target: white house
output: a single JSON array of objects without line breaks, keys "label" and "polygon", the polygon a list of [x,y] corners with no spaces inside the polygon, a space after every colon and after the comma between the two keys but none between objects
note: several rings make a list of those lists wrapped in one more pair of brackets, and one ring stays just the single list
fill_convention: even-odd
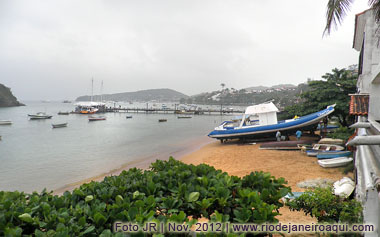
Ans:
[{"label": "white house", "polygon": [[356,194],[357,199],[361,201],[364,208],[363,213],[365,223],[375,224],[377,228],[375,233],[366,233],[365,236],[379,236],[380,218],[380,119],[380,24],[374,19],[374,10],[368,10],[356,15],[355,30],[353,48],[360,52],[359,63],[357,93],[351,96],[350,110],[350,114],[355,115],[357,119],[357,123],[352,127],[356,127],[357,136],[347,144],[356,146],[355,158]]}]

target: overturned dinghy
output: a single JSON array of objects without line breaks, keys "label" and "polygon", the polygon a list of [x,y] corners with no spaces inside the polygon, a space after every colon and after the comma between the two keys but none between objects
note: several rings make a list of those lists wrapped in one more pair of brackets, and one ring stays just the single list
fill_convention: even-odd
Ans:
[{"label": "overturned dinghy", "polygon": [[222,141],[226,139],[252,139],[266,137],[275,137],[276,132],[280,131],[282,135],[288,135],[293,134],[298,130],[305,130],[307,131],[315,129],[319,121],[330,114],[334,111],[334,105],[329,106],[325,109],[321,111],[301,117],[296,118],[283,121],[277,121],[277,114],[278,110],[272,102],[264,104],[246,107],[245,116],[244,115],[238,125],[231,121],[225,121],[208,134],[209,137],[218,139]]},{"label": "overturned dinghy", "polygon": [[342,179],[337,181],[333,184],[334,192],[335,195],[346,198],[350,196],[354,190],[355,188],[355,184],[353,180],[348,177],[343,177]]}]

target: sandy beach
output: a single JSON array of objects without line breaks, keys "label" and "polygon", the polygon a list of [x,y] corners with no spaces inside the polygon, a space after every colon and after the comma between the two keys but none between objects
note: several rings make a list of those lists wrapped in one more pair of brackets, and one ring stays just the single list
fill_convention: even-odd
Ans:
[{"label": "sandy beach", "polygon": [[[304,189],[298,187],[297,183],[307,180],[321,178],[327,178],[335,181],[340,179],[345,176],[342,172],[340,168],[323,168],[319,166],[315,157],[309,157],[300,151],[259,150],[260,144],[241,144],[233,143],[222,144],[219,142],[213,142],[190,154],[183,156],[181,159],[184,163],[197,165],[203,163],[213,166],[217,169],[224,171],[231,175],[242,177],[254,171],[262,171],[271,173],[271,175],[277,178],[281,177],[285,178],[293,191],[304,191]],[[283,207],[280,211],[282,215],[277,217],[281,222],[288,223],[317,223],[316,219],[304,215],[303,213],[290,211],[287,207]]]},{"label": "sandy beach", "polygon": [[[296,185],[298,183],[307,180],[321,178],[330,179],[335,181],[340,179],[345,176],[342,172],[340,168],[331,168],[327,169],[319,166],[315,157],[309,157],[300,151],[259,150],[260,144],[238,143],[234,142],[221,144],[220,142],[212,140],[208,138],[203,138],[189,145],[187,149],[168,154],[158,154],[154,156],[139,160],[135,162],[126,164],[119,168],[79,182],[67,185],[53,192],[59,195],[66,191],[70,191],[84,183],[103,180],[105,176],[112,175],[118,175],[122,170],[126,170],[133,167],[144,169],[148,169],[150,164],[157,159],[167,160],[170,155],[188,164],[192,164],[196,165],[204,163],[226,172],[231,175],[242,177],[254,171],[262,171],[271,173],[271,175],[277,178],[284,177],[293,191],[306,191]],[[301,212],[296,212],[290,211],[286,206],[280,209],[281,216],[276,217],[282,222],[287,223],[317,223],[316,219],[306,216]]]}]

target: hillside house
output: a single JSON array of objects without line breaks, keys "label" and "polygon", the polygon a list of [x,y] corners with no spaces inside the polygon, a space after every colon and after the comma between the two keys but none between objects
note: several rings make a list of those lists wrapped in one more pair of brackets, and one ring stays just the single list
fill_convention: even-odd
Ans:
[{"label": "hillside house", "polygon": [[357,133],[355,138],[348,143],[356,147],[355,157],[356,183],[356,197],[363,203],[364,211],[363,211],[365,223],[375,224],[377,227],[376,233],[366,233],[365,236],[379,236],[380,218],[380,24],[374,18],[374,11],[370,9],[361,13],[356,15],[354,40],[353,43],[353,48],[360,52],[358,73],[357,94],[351,95],[350,110],[350,114],[356,116],[357,123],[352,126],[356,128]]}]

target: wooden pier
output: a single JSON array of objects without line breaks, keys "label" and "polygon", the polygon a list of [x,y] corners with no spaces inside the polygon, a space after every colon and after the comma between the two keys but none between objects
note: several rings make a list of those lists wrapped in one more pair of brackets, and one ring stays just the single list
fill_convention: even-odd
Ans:
[{"label": "wooden pier", "polygon": [[167,108],[166,109],[152,108],[121,108],[123,107],[116,108],[118,107],[111,108],[107,107],[104,112],[110,112],[119,113],[117,112],[126,113],[132,113],[161,114],[183,114],[188,115],[192,114],[199,115],[226,115],[239,114],[244,113],[244,111],[234,110],[217,110],[213,109],[203,110],[195,110],[185,111]]}]

